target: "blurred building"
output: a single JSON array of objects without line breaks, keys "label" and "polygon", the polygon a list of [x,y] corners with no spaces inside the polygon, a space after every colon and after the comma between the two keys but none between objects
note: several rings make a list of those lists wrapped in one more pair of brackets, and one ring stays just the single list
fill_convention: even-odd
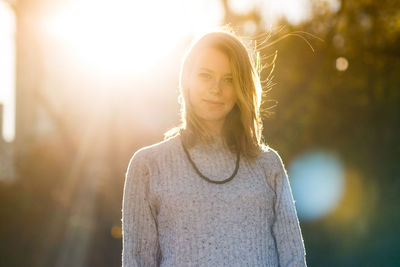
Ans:
[{"label": "blurred building", "polygon": [[[14,142],[10,141],[11,140],[6,141],[3,129],[4,123],[9,123],[5,117],[13,107],[5,100],[11,95],[9,91],[14,89],[15,83],[14,67],[15,65],[15,44],[14,40],[15,36],[15,16],[13,8],[15,2],[11,0],[3,1],[0,1],[0,70],[0,88],[1,92],[0,107],[0,181],[11,182],[16,179],[15,163],[14,156],[15,156],[14,149]],[[9,130],[5,126],[4,130]]]},{"label": "blurred building", "polygon": [[[108,167],[105,163],[106,145],[104,132],[97,129],[110,129],[102,124],[105,120],[105,116],[97,116],[92,110],[97,103],[93,97],[93,92],[87,93],[88,88],[97,88],[91,82],[82,78],[78,70],[70,65],[63,46],[46,36],[46,26],[44,21],[56,4],[50,0],[17,1],[15,5],[16,25],[16,113],[14,151],[13,155],[18,175],[27,175],[27,171],[21,172],[28,164],[44,165],[63,162],[58,167],[62,168],[62,172],[57,172],[57,176],[50,178],[56,181],[62,181],[62,192],[58,192],[56,198],[62,198],[65,203],[71,203],[72,209],[64,226],[66,234],[60,241],[48,236],[48,244],[61,243],[60,248],[40,247],[44,254],[54,254],[55,259],[45,259],[54,262],[51,266],[84,266],[94,226],[94,215],[98,185],[108,174]],[[73,159],[68,162],[64,159]],[[90,96],[85,99],[85,94]]]},{"label": "blurred building", "polygon": [[43,75],[41,75],[42,65],[43,64],[41,56],[40,41],[36,31],[37,16],[35,11],[40,5],[36,4],[41,1],[18,1],[15,7],[17,24],[16,35],[16,116],[15,145],[17,161],[24,156],[28,145],[40,140],[40,127],[43,123],[41,121],[44,114],[39,101],[42,94]]},{"label": "blurred building", "polygon": [[9,143],[4,140],[2,135],[3,129],[2,127],[3,123],[3,106],[4,105],[0,104],[0,157],[0,179],[1,181],[12,182],[15,178],[16,174],[15,176],[14,154],[13,143]]},{"label": "blurred building", "polygon": [[39,74],[41,62],[38,36],[35,32],[35,16],[38,5],[34,4],[38,1],[26,1],[0,0],[0,5],[2,17],[1,33],[2,41],[1,49],[2,61],[0,79],[2,77],[1,90],[4,90],[2,96],[14,95],[9,90],[15,90],[15,132],[14,141],[10,142],[6,142],[3,137],[3,123],[7,110],[14,109],[14,99],[11,98],[3,99],[4,103],[1,107],[1,118],[0,163],[0,179],[9,181],[15,180],[17,176],[17,167],[24,164],[23,158],[29,151],[29,145],[40,138],[38,130],[43,123],[38,123],[44,120],[39,116],[41,113],[40,104],[38,100],[39,90],[39,82],[42,78]]}]

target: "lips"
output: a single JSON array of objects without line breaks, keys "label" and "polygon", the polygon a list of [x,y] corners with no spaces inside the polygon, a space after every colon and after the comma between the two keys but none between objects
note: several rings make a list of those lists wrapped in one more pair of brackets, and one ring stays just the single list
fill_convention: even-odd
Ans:
[{"label": "lips", "polygon": [[209,104],[214,105],[223,105],[224,103],[223,102],[208,100],[204,99],[203,101],[204,101]]}]

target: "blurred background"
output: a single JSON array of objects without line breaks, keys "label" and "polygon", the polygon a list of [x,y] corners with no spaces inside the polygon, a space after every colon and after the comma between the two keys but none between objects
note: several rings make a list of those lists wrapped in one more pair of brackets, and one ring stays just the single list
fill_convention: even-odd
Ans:
[{"label": "blurred background", "polygon": [[396,0],[168,0],[131,1],[115,0],[0,0],[0,266],[120,266],[122,246],[121,233],[121,207],[124,178],[130,157],[138,148],[163,140],[163,133],[179,123],[178,75],[181,59],[193,36],[212,27],[229,24],[251,44],[260,33],[266,42],[259,50],[268,64],[276,53],[272,90],[266,92],[264,107],[274,114],[264,120],[264,136],[267,143],[279,152],[287,168],[303,233],[308,266],[400,266],[400,139],[400,2]]}]

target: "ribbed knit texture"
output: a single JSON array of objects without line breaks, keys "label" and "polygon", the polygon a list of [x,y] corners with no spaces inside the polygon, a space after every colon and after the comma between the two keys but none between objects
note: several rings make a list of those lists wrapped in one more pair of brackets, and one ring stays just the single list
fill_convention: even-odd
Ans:
[{"label": "ribbed knit texture", "polygon": [[[252,162],[242,157],[240,163],[239,171],[232,181],[224,184],[211,184],[204,180],[196,173],[185,154],[179,136],[139,150],[131,158],[126,174],[122,210],[123,242],[122,263],[123,267],[140,266],[271,266],[306,266],[304,243],[286,170],[278,153],[267,146],[257,160]],[[189,149],[190,156],[203,174],[213,180],[223,180],[231,175],[235,167],[236,155],[230,152],[219,137],[210,147],[200,143]]]}]

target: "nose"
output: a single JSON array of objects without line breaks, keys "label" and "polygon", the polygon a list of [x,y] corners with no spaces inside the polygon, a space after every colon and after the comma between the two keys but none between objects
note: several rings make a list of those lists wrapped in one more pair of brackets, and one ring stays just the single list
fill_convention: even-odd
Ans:
[{"label": "nose", "polygon": [[215,80],[211,85],[209,89],[209,92],[213,94],[220,94],[221,92],[221,85],[220,80]]}]

